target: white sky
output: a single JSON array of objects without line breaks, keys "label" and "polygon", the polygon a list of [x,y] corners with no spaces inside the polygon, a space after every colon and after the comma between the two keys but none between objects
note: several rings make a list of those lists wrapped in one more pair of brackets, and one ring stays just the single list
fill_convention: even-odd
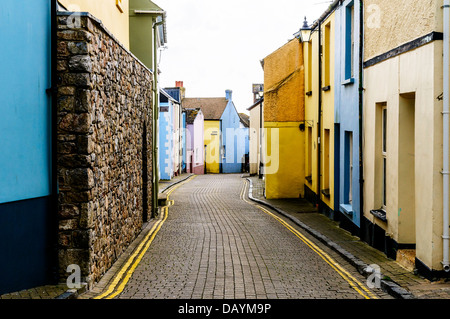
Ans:
[{"label": "white sky", "polygon": [[260,61],[288,42],[301,27],[305,16],[310,24],[321,16],[332,1],[322,0],[220,0],[152,0],[167,13],[167,49],[161,52],[160,79],[162,87],[174,87],[176,81],[183,81],[187,97],[225,97],[225,90],[229,89],[233,91],[233,100],[238,111],[248,113],[246,109],[253,104],[252,84],[263,83],[263,72]]}]

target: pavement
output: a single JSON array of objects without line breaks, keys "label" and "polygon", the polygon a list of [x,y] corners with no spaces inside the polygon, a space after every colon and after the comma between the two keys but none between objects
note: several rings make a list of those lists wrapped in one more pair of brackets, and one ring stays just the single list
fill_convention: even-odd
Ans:
[{"label": "pavement", "polygon": [[[271,209],[286,218],[335,252],[337,254],[354,266],[356,271],[367,278],[373,274],[372,269],[369,265],[376,265],[380,268],[382,289],[391,296],[400,299],[450,299],[450,281],[442,280],[432,282],[418,275],[413,271],[404,267],[394,260],[387,258],[384,253],[370,246],[348,232],[340,228],[338,223],[317,212],[314,206],[302,199],[288,200],[268,200],[264,198],[264,181],[255,176],[242,175],[242,178],[246,178],[250,183],[248,198]],[[80,290],[70,290],[63,284],[31,288],[32,289],[0,295],[0,299],[65,299],[88,298],[89,294],[83,286]],[[100,291],[112,277],[123,262],[134,248],[130,246],[128,253],[124,253],[113,268],[105,276],[96,288]],[[160,192],[190,177],[190,174],[183,174],[170,181],[161,181],[160,186]],[[144,228],[140,238],[150,229],[155,221],[151,220]],[[136,244],[140,241],[137,237]]]},{"label": "pavement", "polygon": [[264,198],[264,181],[256,176],[244,176],[249,180],[252,186],[249,192],[249,197],[254,201],[263,204],[288,218],[293,222],[338,253],[358,270],[362,274],[367,277],[373,274],[370,264],[379,266],[381,274],[381,286],[386,292],[399,299],[450,299],[450,281],[446,279],[432,282],[423,277],[417,275],[415,271],[406,268],[396,261],[388,258],[384,253],[374,248],[340,227],[338,223],[317,212],[314,206],[304,199],[268,200]]},{"label": "pavement", "polygon": [[[13,299],[76,299],[94,295],[96,291],[101,291],[115,274],[135,248],[139,242],[146,234],[156,222],[155,220],[151,220],[143,226],[143,230],[138,237],[119,258],[116,262],[95,287],[93,291],[88,292],[85,285],[83,285],[79,288],[68,288],[65,283],[61,283],[50,285],[40,286],[0,295],[0,300]],[[187,174],[185,173],[174,177],[171,181],[160,181],[159,186],[159,193],[163,192],[172,186],[177,184],[189,178],[192,174]]]}]

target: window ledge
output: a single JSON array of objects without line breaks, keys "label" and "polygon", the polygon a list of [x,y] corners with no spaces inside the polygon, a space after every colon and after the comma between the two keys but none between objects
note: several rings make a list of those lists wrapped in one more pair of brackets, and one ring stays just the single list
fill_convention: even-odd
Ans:
[{"label": "window ledge", "polygon": [[341,212],[346,214],[350,216],[353,216],[353,208],[351,204],[340,204],[340,210]]},{"label": "window ledge", "polygon": [[325,196],[325,197],[330,198],[330,189],[325,189],[320,192]]},{"label": "window ledge", "polygon": [[380,209],[378,210],[371,210],[370,213],[377,218],[385,222],[387,222],[386,211],[382,210],[384,209]]},{"label": "window ledge", "polygon": [[350,78],[345,80],[342,82],[342,85],[345,85],[343,86],[353,84],[355,83],[355,79],[354,78]]}]

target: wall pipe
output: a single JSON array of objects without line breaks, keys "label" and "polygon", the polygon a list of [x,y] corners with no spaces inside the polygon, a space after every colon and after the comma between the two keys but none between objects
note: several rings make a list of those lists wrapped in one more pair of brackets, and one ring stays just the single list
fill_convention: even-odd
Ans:
[{"label": "wall pipe", "polygon": [[363,102],[364,96],[364,74],[363,69],[364,37],[364,4],[363,0],[360,0],[359,3],[360,16],[359,35],[359,98],[359,171],[360,187],[359,191],[360,201],[360,237],[363,238],[365,237],[365,227],[363,227],[363,222],[362,222],[364,214],[364,153],[363,143],[364,133],[363,118],[364,106]]},{"label": "wall pipe", "polygon": [[151,13],[156,15],[160,15],[164,18],[161,22],[157,22],[153,23],[153,30],[154,34],[153,45],[154,52],[153,63],[153,73],[154,77],[153,82],[154,99],[153,104],[153,122],[152,120],[153,131],[152,133],[153,137],[152,144],[153,148],[152,165],[153,184],[152,191],[153,189],[152,198],[153,196],[152,205],[152,217],[156,217],[158,214],[159,177],[159,171],[158,140],[159,136],[158,132],[159,104],[158,74],[157,48],[157,26],[165,23],[165,15],[163,11],[158,13]]},{"label": "wall pipe", "polygon": [[443,262],[442,260],[443,267],[446,272],[450,272],[449,251],[449,173],[450,175],[449,166],[449,77],[450,67],[449,62],[450,44],[449,40],[450,14],[450,0],[444,0],[443,12],[444,20],[444,43],[443,45],[444,49],[443,62],[444,64],[443,69],[444,73],[443,88],[443,165],[443,237]]}]

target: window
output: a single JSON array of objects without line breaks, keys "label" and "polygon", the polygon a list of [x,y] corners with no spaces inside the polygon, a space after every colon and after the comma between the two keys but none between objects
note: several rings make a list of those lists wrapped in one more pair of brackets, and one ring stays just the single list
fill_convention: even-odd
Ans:
[{"label": "window", "polygon": [[345,74],[345,79],[348,80],[354,77],[354,66],[355,48],[354,25],[354,5],[352,1],[346,8],[345,15]]},{"label": "window", "polygon": [[383,105],[381,110],[382,116],[381,114],[382,134],[382,148],[381,152],[382,162],[382,208],[386,210],[386,203],[387,191],[386,193],[387,185],[387,109],[386,105]]},{"label": "window", "polygon": [[353,132],[347,131],[345,134],[345,159],[344,157],[345,165],[345,176],[344,185],[345,185],[344,192],[345,190],[344,196],[344,200],[346,204],[352,205],[353,199],[352,195],[353,177]]},{"label": "window", "polygon": [[323,194],[327,196],[328,197],[329,196],[330,178],[330,146],[331,148],[330,141],[330,129],[325,129],[324,132],[323,156]]},{"label": "window", "polygon": [[308,72],[307,83],[307,92],[312,92],[312,42],[309,42],[308,45],[308,64],[307,68]]},{"label": "window", "polygon": [[309,126],[308,129],[307,152],[308,151],[307,171],[307,175],[306,179],[311,183],[312,179],[312,167],[313,157],[313,153],[312,140],[313,142],[312,133],[313,131],[311,126]]},{"label": "window", "polygon": [[327,91],[330,89],[331,71],[331,22],[329,22],[329,23],[325,25],[324,44],[323,60],[324,66],[324,90]]}]

